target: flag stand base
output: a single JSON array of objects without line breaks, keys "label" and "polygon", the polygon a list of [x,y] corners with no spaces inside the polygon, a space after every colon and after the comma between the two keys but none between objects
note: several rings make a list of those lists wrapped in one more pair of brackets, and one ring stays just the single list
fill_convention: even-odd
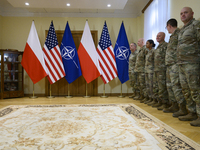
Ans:
[{"label": "flag stand base", "polygon": [[92,96],[83,96],[83,98],[90,98]]},{"label": "flag stand base", "polygon": [[71,96],[65,96],[65,98],[74,98]]},{"label": "flag stand base", "polygon": [[108,98],[108,96],[104,95],[99,97],[103,98]]},{"label": "flag stand base", "polygon": [[38,98],[38,96],[31,96],[28,98],[34,99]]},{"label": "flag stand base", "polygon": [[47,98],[52,99],[50,98],[55,98],[55,96],[47,96]]},{"label": "flag stand base", "polygon": [[121,98],[124,98],[126,96],[121,95],[117,97]]}]

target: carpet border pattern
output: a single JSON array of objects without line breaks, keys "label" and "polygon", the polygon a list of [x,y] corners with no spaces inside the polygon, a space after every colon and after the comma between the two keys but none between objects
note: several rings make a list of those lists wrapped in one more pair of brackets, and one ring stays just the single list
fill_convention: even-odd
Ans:
[{"label": "carpet border pattern", "polygon": [[[1,109],[0,110],[0,117],[3,117],[21,108],[38,107],[65,107],[69,106],[78,107],[91,107],[112,106],[116,107],[117,106],[121,108],[124,112],[130,115],[135,119],[138,121],[139,120],[146,120],[159,124],[162,128],[162,132],[158,133],[157,132],[153,133],[151,132],[150,134],[154,136],[158,141],[164,145],[164,146],[160,147],[163,149],[174,150],[180,149],[179,150],[183,149],[186,150],[195,150],[199,148],[200,146],[200,145],[187,137],[179,132],[172,128],[153,116],[137,106],[133,104],[64,104],[62,105],[10,105]],[[147,130],[149,133],[148,129]]]}]

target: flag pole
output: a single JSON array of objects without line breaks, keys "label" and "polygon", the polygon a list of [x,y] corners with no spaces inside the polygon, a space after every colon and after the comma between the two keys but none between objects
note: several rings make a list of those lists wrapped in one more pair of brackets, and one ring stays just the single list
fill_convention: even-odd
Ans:
[{"label": "flag pole", "polygon": [[51,96],[51,83],[50,85],[50,96],[46,97],[49,98],[56,98],[53,96]]},{"label": "flag pole", "polygon": [[38,97],[34,95],[34,82],[33,85],[33,96],[28,97],[32,99],[38,98]]},{"label": "flag pole", "polygon": [[102,94],[101,98],[107,98],[109,97],[105,95],[105,85],[104,83],[103,92],[103,96]]},{"label": "flag pole", "polygon": [[87,83],[86,81],[86,96],[85,94],[84,98],[89,98],[91,97],[87,95],[88,93],[87,87]]},{"label": "flag pole", "polygon": [[121,98],[123,98],[126,97],[122,95],[122,83],[121,86],[121,95],[117,97]]},{"label": "flag pole", "polygon": [[70,96],[70,94],[69,83],[68,84],[68,96],[64,97],[67,98],[72,98],[72,96]]}]

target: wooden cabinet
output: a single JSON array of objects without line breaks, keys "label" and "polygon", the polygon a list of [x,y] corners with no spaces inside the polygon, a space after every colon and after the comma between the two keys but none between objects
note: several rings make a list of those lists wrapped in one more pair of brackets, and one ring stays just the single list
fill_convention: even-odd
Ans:
[{"label": "wooden cabinet", "polygon": [[23,52],[19,52],[18,50],[4,49],[0,49],[0,66],[1,75],[0,73],[1,78],[0,83],[1,86],[0,91],[0,95],[1,99],[5,98],[9,98],[20,97],[24,96],[23,79],[23,68],[21,64],[21,61]]}]

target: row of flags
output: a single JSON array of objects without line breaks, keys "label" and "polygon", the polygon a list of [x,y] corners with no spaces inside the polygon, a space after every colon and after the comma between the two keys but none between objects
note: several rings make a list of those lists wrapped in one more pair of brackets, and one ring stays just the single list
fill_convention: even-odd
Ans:
[{"label": "row of flags", "polygon": [[82,75],[85,79],[88,84],[95,79],[100,76],[105,84],[109,82],[118,76],[118,77],[122,84],[129,80],[128,69],[130,50],[128,41],[126,33],[123,22],[122,22],[114,50],[111,41],[106,22],[104,24],[100,39],[96,49],[90,30],[87,20],[86,22],[81,40],[79,47],[77,52],[71,32],[68,22],[67,22],[65,30],[62,41],[59,48],[54,26],[52,21],[48,32],[44,46],[41,48],[37,32],[33,20],[28,39],[24,51],[21,63],[24,68],[34,84],[41,80],[42,78],[47,77],[51,85],[52,84],[64,77],[70,85],[75,80]]}]

